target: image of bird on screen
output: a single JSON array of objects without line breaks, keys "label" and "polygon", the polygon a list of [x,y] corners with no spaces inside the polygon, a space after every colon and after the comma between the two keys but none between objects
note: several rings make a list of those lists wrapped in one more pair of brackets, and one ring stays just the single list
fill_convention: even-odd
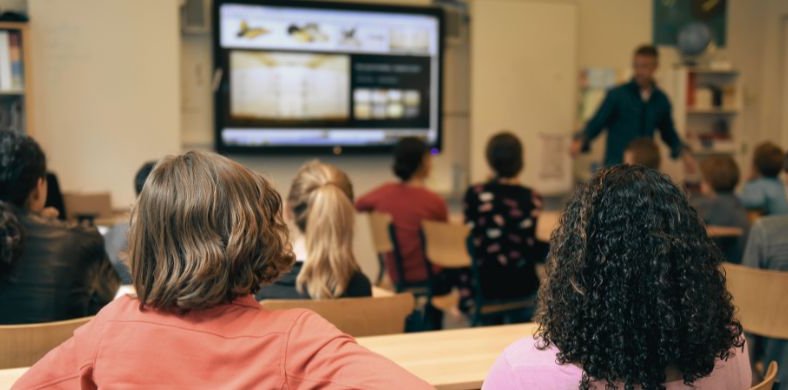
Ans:
[{"label": "image of bird on screen", "polygon": [[270,33],[270,30],[262,27],[250,27],[246,21],[242,20],[239,27],[239,31],[237,33],[237,37],[241,38],[252,39],[256,38],[256,37]]},{"label": "image of bird on screen", "polygon": [[326,42],[330,38],[325,33],[321,32],[319,26],[315,23],[307,23],[306,25],[300,26],[293,24],[289,26],[287,31],[290,36],[297,41],[303,43]]}]

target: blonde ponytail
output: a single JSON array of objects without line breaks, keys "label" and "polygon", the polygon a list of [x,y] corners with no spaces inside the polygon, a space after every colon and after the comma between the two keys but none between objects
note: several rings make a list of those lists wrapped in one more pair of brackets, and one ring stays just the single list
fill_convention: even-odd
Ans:
[{"label": "blonde ponytail", "polygon": [[351,184],[346,174],[333,166],[314,161],[307,164],[300,169],[291,187],[288,200],[299,229],[305,235],[307,258],[298,276],[296,286],[301,293],[305,291],[314,299],[328,299],[343,296],[354,273],[360,270],[353,254],[353,232],[355,220],[355,211],[352,201],[353,193]]}]

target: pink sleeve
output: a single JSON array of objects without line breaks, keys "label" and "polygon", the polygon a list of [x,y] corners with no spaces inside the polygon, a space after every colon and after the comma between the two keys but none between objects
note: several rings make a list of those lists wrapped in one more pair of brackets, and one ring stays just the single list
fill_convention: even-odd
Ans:
[{"label": "pink sleeve", "polygon": [[360,389],[433,389],[430,385],[389,360],[358,345],[352,337],[341,332],[317,314],[306,310],[296,321],[288,338],[285,365],[285,371],[289,388],[314,387],[338,387]]},{"label": "pink sleeve", "polygon": [[506,360],[505,354],[501,354],[492,367],[482,385],[482,390],[497,390],[518,389],[522,388],[517,385],[517,377],[509,364]]},{"label": "pink sleeve", "polygon": [[100,338],[98,320],[94,319],[75,330],[74,335],[66,341],[48,353],[31,367],[11,388],[16,389],[39,389],[43,388],[64,389],[93,389],[97,388],[92,379],[92,375],[96,349]]}]

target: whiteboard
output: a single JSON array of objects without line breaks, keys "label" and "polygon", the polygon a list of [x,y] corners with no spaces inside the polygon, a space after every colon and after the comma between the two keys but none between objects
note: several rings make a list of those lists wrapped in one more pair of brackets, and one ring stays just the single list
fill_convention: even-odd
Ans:
[{"label": "whiteboard", "polygon": [[127,206],[134,200],[133,176],[144,161],[179,152],[180,146],[180,41],[178,19],[178,0],[29,0],[29,11],[31,20],[34,93],[33,104],[36,127],[31,133],[41,144],[47,154],[49,168],[57,173],[64,191],[111,191],[115,208]]},{"label": "whiteboard", "polygon": [[472,2],[471,55],[471,179],[475,182],[486,180],[491,175],[485,159],[485,145],[490,136],[502,130],[512,131],[520,137],[525,149],[525,169],[521,177],[526,184],[547,195],[569,191],[572,183],[572,165],[568,153],[569,141],[576,109],[577,41],[577,6],[568,3],[516,0],[476,0]]}]

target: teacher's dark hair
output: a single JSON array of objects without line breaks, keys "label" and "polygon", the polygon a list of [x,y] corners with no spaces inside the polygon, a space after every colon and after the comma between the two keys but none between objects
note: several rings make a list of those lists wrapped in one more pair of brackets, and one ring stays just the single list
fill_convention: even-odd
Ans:
[{"label": "teacher's dark hair", "polygon": [[511,178],[517,176],[523,168],[523,148],[521,143],[517,136],[510,132],[502,132],[491,137],[487,144],[486,153],[487,162],[495,173],[498,178]]},{"label": "teacher's dark hair", "polygon": [[422,139],[415,137],[403,137],[397,144],[394,149],[394,157],[393,172],[401,181],[408,181],[418,170],[422,165],[424,159],[429,152],[427,145]]},{"label": "teacher's dark hair", "polygon": [[635,56],[645,56],[657,58],[659,57],[658,51],[656,47],[652,45],[642,45],[637,47],[634,53]]},{"label": "teacher's dark hair", "polygon": [[558,364],[575,364],[584,369],[580,389],[588,389],[594,381],[601,381],[611,388],[614,383],[624,384],[626,388],[662,389],[666,378],[666,368],[675,368],[682,374],[684,383],[688,385],[712,372],[716,359],[727,360],[734,347],[743,348],[742,326],[734,317],[734,310],[721,266],[724,257],[708,237],[704,226],[684,194],[666,176],[645,167],[620,165],[602,171],[575,193],[551,238],[551,248],[546,269],[548,279],[539,292],[537,344],[542,350],[553,344],[558,350],[557,359]]}]

